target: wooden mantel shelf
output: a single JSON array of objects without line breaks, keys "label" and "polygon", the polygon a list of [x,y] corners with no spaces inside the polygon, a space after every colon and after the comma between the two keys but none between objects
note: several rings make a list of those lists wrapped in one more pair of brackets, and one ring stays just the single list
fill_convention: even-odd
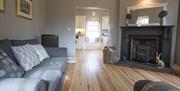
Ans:
[{"label": "wooden mantel shelf", "polygon": [[119,28],[163,28],[174,27],[174,25],[166,25],[162,26],[122,26]]}]

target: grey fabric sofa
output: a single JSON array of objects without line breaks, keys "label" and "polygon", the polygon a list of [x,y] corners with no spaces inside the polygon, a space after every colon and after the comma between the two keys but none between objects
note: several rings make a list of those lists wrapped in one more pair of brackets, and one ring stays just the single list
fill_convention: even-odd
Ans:
[{"label": "grey fabric sofa", "polygon": [[141,80],[136,82],[134,87],[134,91],[180,91],[180,89],[177,88],[165,82],[160,82],[162,81],[155,82],[148,80]]},{"label": "grey fabric sofa", "polygon": [[[26,72],[25,73],[22,77],[23,78],[0,78],[0,91],[60,91],[61,87],[63,83],[66,72],[67,62],[67,49],[65,48],[45,48],[47,51],[50,57],[51,58],[46,59],[41,63],[35,67],[31,70]],[[39,42],[38,41],[34,39],[28,40],[13,40],[3,39],[5,40],[0,40],[0,48],[7,53],[8,56],[18,65],[19,65],[17,60],[14,55],[11,49],[12,46],[19,46],[27,44],[39,44]]]}]

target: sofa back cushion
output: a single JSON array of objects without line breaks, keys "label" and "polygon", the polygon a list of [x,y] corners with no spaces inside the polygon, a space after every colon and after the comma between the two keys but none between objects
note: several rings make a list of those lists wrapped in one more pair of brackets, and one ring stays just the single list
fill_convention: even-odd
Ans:
[{"label": "sofa back cushion", "polygon": [[24,40],[14,40],[2,39],[4,40],[0,40],[0,47],[12,60],[13,61],[19,66],[21,65],[18,63],[18,61],[14,55],[14,54],[11,48],[13,46],[20,46],[28,44],[41,44],[37,41],[39,40],[34,39]]},{"label": "sofa back cushion", "polygon": [[16,63],[13,62],[4,51],[0,49],[0,78],[19,78],[20,77],[24,74],[24,70],[18,66],[17,67]]},{"label": "sofa back cushion", "polygon": [[17,62],[15,57],[11,49],[11,44],[10,40],[6,39],[2,40],[0,40],[0,47],[13,61],[17,64],[19,63]]},{"label": "sofa back cushion", "polygon": [[13,47],[14,46],[22,46],[28,44],[32,44],[30,45],[37,44],[41,44],[37,41],[39,40],[34,39],[30,39],[28,40],[10,40]]}]

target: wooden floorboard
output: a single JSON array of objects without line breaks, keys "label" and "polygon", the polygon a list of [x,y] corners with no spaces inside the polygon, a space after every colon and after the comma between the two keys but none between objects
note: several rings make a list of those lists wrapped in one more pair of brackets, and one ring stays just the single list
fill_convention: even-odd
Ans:
[{"label": "wooden floorboard", "polygon": [[67,75],[66,75],[62,91],[133,91],[133,87],[136,81],[141,80],[163,81],[167,82],[179,88],[180,88],[180,78],[174,75],[166,73],[155,72],[151,71],[133,68],[129,68],[127,67],[109,64],[104,64],[102,60],[102,51],[98,50],[90,50],[86,51],[80,50],[82,51],[77,51],[77,63],[75,64],[69,64],[68,67]]}]

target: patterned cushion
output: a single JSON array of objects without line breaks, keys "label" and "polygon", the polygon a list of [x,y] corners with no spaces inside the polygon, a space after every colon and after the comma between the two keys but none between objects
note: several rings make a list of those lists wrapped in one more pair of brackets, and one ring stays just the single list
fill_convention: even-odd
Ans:
[{"label": "patterned cushion", "polygon": [[9,58],[5,52],[0,49],[0,78],[17,78],[21,77],[24,73],[24,70],[18,66]]},{"label": "patterned cushion", "polygon": [[49,58],[49,56],[45,49],[44,48],[41,44],[37,44],[39,45],[31,45],[34,50],[37,54],[41,62],[45,59],[48,58]]},{"label": "patterned cushion", "polygon": [[36,53],[33,49],[28,43],[27,45],[15,47],[12,47],[12,49],[14,53],[14,54],[17,59],[19,63],[22,67],[22,69],[23,67],[25,71],[27,71],[31,69],[35,66],[39,64],[40,62],[40,61],[37,54]]},{"label": "patterned cushion", "polygon": [[15,57],[11,49],[11,45],[12,47],[10,40],[6,39],[2,39],[4,40],[0,40],[0,47],[12,60],[13,61],[19,66],[18,62]]}]

